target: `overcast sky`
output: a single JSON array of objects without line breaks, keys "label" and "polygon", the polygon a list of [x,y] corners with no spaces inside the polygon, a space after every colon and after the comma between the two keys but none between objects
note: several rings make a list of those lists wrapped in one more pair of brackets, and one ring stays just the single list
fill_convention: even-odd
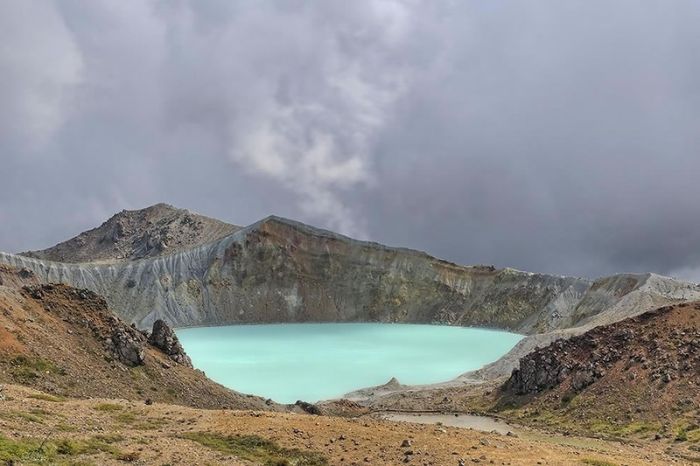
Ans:
[{"label": "overcast sky", "polygon": [[44,248],[97,225],[116,212],[165,202],[243,225],[275,213],[360,238],[419,249],[463,264],[484,263],[533,271],[593,277],[622,271],[649,271],[700,280],[700,7],[698,0],[438,1],[433,0],[137,1],[56,1],[4,0],[0,6],[0,251]]}]

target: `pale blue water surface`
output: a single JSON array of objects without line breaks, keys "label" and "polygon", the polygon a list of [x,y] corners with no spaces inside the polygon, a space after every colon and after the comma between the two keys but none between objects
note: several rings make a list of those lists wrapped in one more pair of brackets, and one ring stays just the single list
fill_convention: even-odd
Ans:
[{"label": "pale blue water surface", "polygon": [[295,324],[249,325],[178,329],[177,335],[196,368],[203,370],[210,378],[234,390],[270,398],[281,403],[292,403],[299,399],[312,402],[341,396],[355,389],[386,383],[392,376],[405,384],[421,384],[447,381],[465,372],[476,369],[499,358],[512,348],[523,336],[511,333],[472,328],[426,325],[359,323],[339,324]]}]

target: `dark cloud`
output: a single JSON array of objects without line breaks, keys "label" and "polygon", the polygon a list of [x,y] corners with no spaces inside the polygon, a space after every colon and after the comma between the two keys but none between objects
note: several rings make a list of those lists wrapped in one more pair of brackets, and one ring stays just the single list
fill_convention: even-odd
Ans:
[{"label": "dark cloud", "polygon": [[11,0],[0,5],[0,154],[4,176],[0,188],[0,249],[13,251],[45,247],[98,223],[116,211],[165,201],[244,225],[273,212],[357,236],[420,249],[463,263],[490,263],[535,271],[592,276],[622,271],[651,271],[700,279],[700,213],[697,177],[700,167],[700,5],[692,0],[532,2],[422,1],[416,0],[224,2],[220,1],[84,2]]}]

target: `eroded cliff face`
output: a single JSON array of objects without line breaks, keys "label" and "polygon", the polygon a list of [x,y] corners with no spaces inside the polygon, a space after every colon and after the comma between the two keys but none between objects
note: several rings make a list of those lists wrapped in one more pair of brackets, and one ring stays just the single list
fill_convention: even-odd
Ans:
[{"label": "eroded cliff face", "polygon": [[530,324],[526,321],[564,291],[576,296],[586,289],[585,282],[573,279],[533,275],[509,270],[497,270],[487,267],[461,267],[414,251],[388,248],[376,244],[355,241],[296,223],[272,218],[247,231],[241,241],[232,242],[207,270],[208,292],[217,309],[228,309],[226,319],[240,319],[246,321],[364,321],[442,323],[519,329]]},{"label": "eroded cliff face", "polygon": [[292,322],[337,322],[354,321],[432,323],[490,327],[530,334],[548,332],[585,323],[604,315],[617,320],[668,302],[700,298],[700,290],[694,285],[652,275],[621,275],[592,282],[578,278],[551,276],[483,266],[467,267],[436,259],[424,253],[355,240],[289,220],[271,217],[213,242],[188,248],[172,254],[138,260],[74,264],[44,261],[23,256],[0,253],[0,262],[31,271],[43,282],[58,282],[89,289],[106,297],[111,306],[122,318],[148,329],[156,319],[162,319],[174,326],[217,325],[243,323]]}]

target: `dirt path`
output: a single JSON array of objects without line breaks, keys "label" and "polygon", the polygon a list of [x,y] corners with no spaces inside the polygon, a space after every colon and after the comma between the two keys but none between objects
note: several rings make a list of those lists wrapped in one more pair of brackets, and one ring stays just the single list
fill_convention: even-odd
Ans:
[{"label": "dirt path", "polygon": [[471,429],[483,432],[495,432],[502,435],[507,435],[509,432],[518,434],[518,428],[495,418],[490,417],[456,413],[449,413],[445,414],[435,413],[394,413],[388,412],[386,413],[378,413],[378,417],[385,420],[399,422],[408,422],[422,424],[430,424]]}]

